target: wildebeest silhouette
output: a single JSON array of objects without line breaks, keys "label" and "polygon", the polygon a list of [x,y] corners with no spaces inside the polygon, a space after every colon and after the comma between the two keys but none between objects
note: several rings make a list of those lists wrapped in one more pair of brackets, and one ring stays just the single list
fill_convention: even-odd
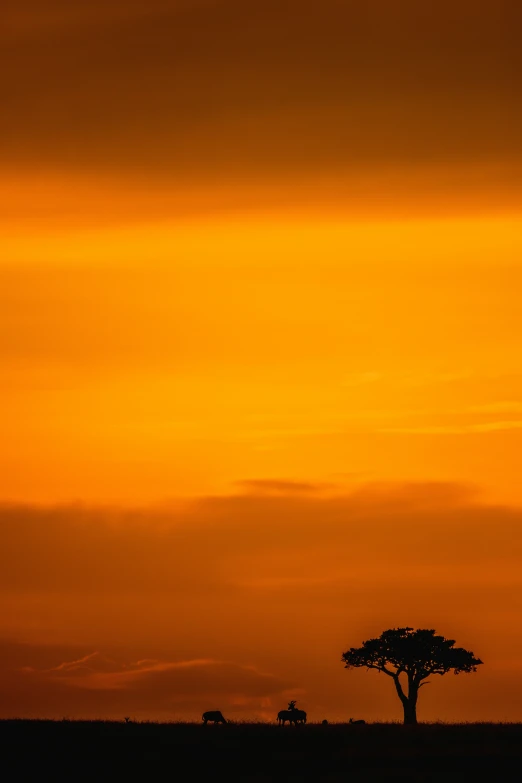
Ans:
[{"label": "wildebeest silhouette", "polygon": [[289,703],[287,710],[281,710],[278,714],[277,720],[280,725],[284,725],[287,720],[295,725],[299,723],[306,723],[307,716],[306,712],[295,708],[295,700]]},{"label": "wildebeest silhouette", "polygon": [[349,723],[355,725],[361,725],[366,724],[366,721],[362,719],[357,720],[353,720],[353,718],[350,718]]},{"label": "wildebeest silhouette", "polygon": [[291,721],[296,725],[299,723],[305,724],[307,720],[307,714],[304,710],[295,709],[291,711],[292,715]]},{"label": "wildebeest silhouette", "polygon": [[286,721],[292,722],[292,711],[288,710],[280,710],[277,717],[278,723],[284,725]]},{"label": "wildebeest silhouette", "polygon": [[204,725],[205,725],[209,722],[226,724],[227,722],[224,717],[220,711],[208,711],[203,713],[202,718]]}]

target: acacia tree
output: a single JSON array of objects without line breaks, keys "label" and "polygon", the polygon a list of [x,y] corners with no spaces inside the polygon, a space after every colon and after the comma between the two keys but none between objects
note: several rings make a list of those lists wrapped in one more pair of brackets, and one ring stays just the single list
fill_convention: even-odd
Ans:
[{"label": "acacia tree", "polygon": [[[426,679],[432,675],[444,675],[454,669],[454,674],[476,672],[477,666],[483,663],[480,659],[475,658],[473,653],[461,648],[454,648],[455,641],[436,635],[434,630],[415,629],[407,627],[384,631],[380,637],[363,642],[361,648],[351,648],[341,656],[346,668],[365,667],[383,672],[392,678],[399,698],[403,706],[405,724],[417,724],[416,710],[419,688],[426,684]],[[407,692],[403,687],[405,676],[407,683]]]}]

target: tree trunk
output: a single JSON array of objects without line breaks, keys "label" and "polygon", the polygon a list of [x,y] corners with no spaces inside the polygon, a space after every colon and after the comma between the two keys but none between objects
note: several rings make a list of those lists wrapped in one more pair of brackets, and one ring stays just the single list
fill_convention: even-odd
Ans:
[{"label": "tree trunk", "polygon": [[403,701],[404,715],[404,725],[415,725],[417,721],[416,709],[419,687],[414,678],[413,674],[409,671],[408,676],[408,693],[407,698]]},{"label": "tree trunk", "polygon": [[404,716],[404,725],[413,725],[417,724],[416,708],[418,695],[419,686],[415,681],[412,674],[408,673],[408,695],[405,694],[402,688],[398,675],[394,675],[394,683],[399,697],[403,706]]},{"label": "tree trunk", "polygon": [[404,716],[404,725],[413,725],[417,724],[416,703],[416,693],[415,696],[415,700],[407,699],[403,702]]}]

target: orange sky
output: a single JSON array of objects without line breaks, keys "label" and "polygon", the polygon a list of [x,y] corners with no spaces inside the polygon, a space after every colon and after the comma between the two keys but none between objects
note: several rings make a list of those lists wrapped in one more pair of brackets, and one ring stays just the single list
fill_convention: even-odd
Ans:
[{"label": "orange sky", "polygon": [[434,627],[486,661],[476,676],[443,679],[421,696],[421,719],[522,720],[521,537],[520,451],[522,443],[521,185],[520,6],[517,2],[449,3],[256,0],[107,0],[10,2],[1,34],[5,102],[1,131],[0,233],[0,318],[2,441],[0,460],[1,609],[0,618],[0,715],[198,717],[202,709],[217,708],[238,718],[271,717],[292,697],[315,719],[344,719],[355,713],[370,720],[400,718],[400,702],[376,674],[342,670],[341,652],[394,625]]}]

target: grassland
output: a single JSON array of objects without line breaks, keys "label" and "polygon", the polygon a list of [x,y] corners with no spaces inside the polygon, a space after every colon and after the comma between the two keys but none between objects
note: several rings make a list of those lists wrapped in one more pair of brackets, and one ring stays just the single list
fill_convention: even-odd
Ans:
[{"label": "grassland", "polygon": [[113,721],[0,720],[3,780],[66,781],[86,780],[197,781],[212,778],[225,781],[361,781],[365,783],[396,781],[468,781],[481,780],[509,783],[522,780],[522,724],[420,724],[414,727],[381,723],[359,726],[344,724],[293,726],[281,726],[259,723],[243,723],[205,726],[192,723],[129,723]]}]

